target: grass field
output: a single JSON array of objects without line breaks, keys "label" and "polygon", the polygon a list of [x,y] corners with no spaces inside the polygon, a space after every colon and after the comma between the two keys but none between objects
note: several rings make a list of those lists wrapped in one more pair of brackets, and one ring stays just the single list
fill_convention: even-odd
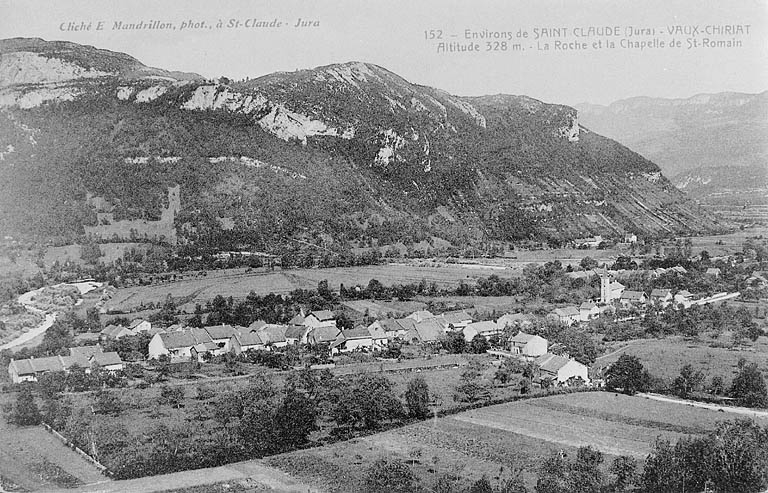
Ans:
[{"label": "grass field", "polygon": [[756,363],[764,371],[768,371],[768,337],[761,337],[754,343],[745,348],[733,349],[718,347],[711,347],[703,342],[688,341],[680,337],[671,337],[663,339],[644,339],[622,344],[623,349],[612,354],[599,358],[595,366],[599,368],[606,367],[617,360],[623,354],[635,355],[651,374],[669,381],[678,376],[683,365],[690,364],[697,370],[702,370],[708,381],[715,375],[721,376],[727,386],[731,381],[737,372],[737,364],[740,358]]},{"label": "grass field", "polygon": [[318,448],[284,454],[267,459],[270,464],[306,481],[333,491],[346,492],[361,491],[366,466],[381,457],[398,458],[409,462],[422,483],[428,487],[443,473],[456,473],[470,483],[485,475],[491,480],[504,478],[517,469],[523,469],[523,475],[530,488],[535,484],[535,472],[542,458],[558,450],[573,454],[578,446],[591,445],[606,454],[605,467],[618,455],[632,455],[642,462],[658,436],[675,440],[685,435],[703,433],[714,428],[718,421],[731,418],[723,413],[606,392],[589,392],[545,397],[492,406],[415,424],[362,438]]},{"label": "grass field", "polygon": [[330,288],[336,290],[342,282],[345,286],[366,285],[372,279],[376,279],[386,285],[413,283],[418,283],[423,279],[430,283],[434,282],[441,287],[457,286],[462,281],[470,283],[475,279],[493,274],[510,277],[517,274],[511,270],[490,270],[479,267],[447,265],[439,267],[425,267],[406,265],[383,265],[348,268],[311,269],[299,269],[267,272],[263,271],[246,273],[244,269],[236,269],[225,271],[211,271],[206,277],[189,278],[179,281],[147,286],[121,288],[106,305],[107,309],[127,312],[137,310],[140,306],[160,302],[170,294],[174,299],[183,298],[186,302],[182,309],[192,312],[195,303],[204,303],[218,295],[242,299],[252,291],[260,295],[272,293],[287,293],[295,289],[315,289],[321,280],[328,280]]},{"label": "grass field", "polygon": [[6,423],[4,419],[0,419],[0,486],[14,484],[27,491],[42,490],[46,491],[55,488],[70,488],[108,480],[98,469],[49,433],[39,426],[20,428]]}]

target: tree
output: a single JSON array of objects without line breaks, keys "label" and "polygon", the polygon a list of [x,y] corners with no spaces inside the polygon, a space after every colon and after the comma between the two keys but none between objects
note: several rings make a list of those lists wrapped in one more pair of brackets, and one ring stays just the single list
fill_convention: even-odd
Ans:
[{"label": "tree", "polygon": [[687,398],[691,393],[700,389],[704,381],[704,374],[700,371],[694,371],[690,364],[686,364],[681,368],[680,375],[673,380],[672,387],[673,393],[679,397],[683,398]]},{"label": "tree", "polygon": [[598,261],[593,258],[589,256],[585,256],[580,262],[580,268],[581,266],[584,270],[588,270],[595,269],[598,265]]},{"label": "tree", "polygon": [[113,392],[104,390],[99,390],[96,395],[96,399],[94,403],[94,412],[97,414],[101,414],[114,416],[118,416],[122,414],[124,410],[124,404],[118,395]]},{"label": "tree", "polygon": [[649,382],[649,375],[637,357],[629,355],[622,354],[619,359],[608,368],[605,373],[607,389],[613,391],[621,390],[624,394],[633,395],[637,392],[642,392],[646,390]]},{"label": "tree", "polygon": [[635,458],[628,456],[618,456],[612,463],[610,467],[610,472],[616,476],[613,485],[615,491],[626,491],[634,484],[637,474],[637,461]]},{"label": "tree", "polygon": [[484,354],[491,347],[488,341],[482,334],[476,334],[472,339],[470,343],[470,352],[477,354]]},{"label": "tree", "polygon": [[341,425],[361,426],[365,429],[374,429],[379,427],[382,421],[398,419],[405,414],[401,403],[394,394],[392,388],[392,383],[384,376],[372,374],[364,374],[351,381],[337,382],[330,396],[331,408],[330,413],[337,423]]},{"label": "tree", "polygon": [[748,363],[745,359],[741,358],[738,363],[738,374],[734,379],[731,386],[730,391],[731,396],[739,400],[742,405],[749,407],[764,407],[768,406],[768,392],[764,378],[756,363]]},{"label": "tree", "polygon": [[430,413],[429,403],[430,399],[429,386],[423,377],[417,377],[409,381],[405,396],[408,412],[411,417],[418,419],[423,419],[429,417]]},{"label": "tree", "polygon": [[273,422],[275,426],[275,433],[282,450],[301,447],[307,443],[311,432],[317,429],[317,422],[318,410],[316,402],[297,390],[288,390],[274,413]]},{"label": "tree", "polygon": [[446,333],[444,337],[441,341],[443,348],[450,353],[459,354],[467,351],[467,344],[465,339],[461,332],[451,331]]},{"label": "tree", "polygon": [[176,409],[182,407],[184,400],[184,388],[180,386],[173,386],[163,385],[160,390],[160,394],[158,401],[160,405],[167,405]]},{"label": "tree", "polygon": [[409,493],[418,490],[418,482],[416,477],[407,464],[399,460],[392,460],[380,459],[375,462],[367,469],[364,480],[365,490],[370,493]]},{"label": "tree", "polygon": [[9,422],[22,426],[40,425],[42,417],[39,409],[35,402],[34,397],[29,387],[25,385],[18,394],[10,416]]}]

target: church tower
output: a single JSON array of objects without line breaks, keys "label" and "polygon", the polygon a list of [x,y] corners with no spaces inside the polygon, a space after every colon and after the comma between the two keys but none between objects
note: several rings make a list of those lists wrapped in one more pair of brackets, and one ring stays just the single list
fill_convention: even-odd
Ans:
[{"label": "church tower", "polygon": [[600,274],[600,302],[604,304],[609,304],[613,301],[611,298],[610,288],[611,280],[610,276],[606,273],[607,274]]}]

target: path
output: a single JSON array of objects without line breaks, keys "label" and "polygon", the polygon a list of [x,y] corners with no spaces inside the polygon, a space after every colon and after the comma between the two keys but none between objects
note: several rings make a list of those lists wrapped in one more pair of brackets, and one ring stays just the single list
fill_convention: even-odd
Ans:
[{"label": "path", "polygon": [[721,411],[736,414],[768,419],[768,411],[763,411],[749,408],[730,406],[725,406],[695,401],[685,400],[677,398],[673,398],[657,394],[647,393],[638,393],[637,396],[659,401],[691,406],[703,408],[715,411]]},{"label": "path", "polygon": [[[9,349],[26,343],[46,332],[54,323],[58,312],[48,313],[33,306],[33,297],[47,288],[44,287],[39,289],[30,291],[22,294],[18,297],[18,303],[24,306],[26,310],[32,313],[40,315],[44,315],[44,321],[39,325],[22,334],[16,338],[0,346],[0,350]],[[89,282],[81,282],[79,283],[63,283],[76,287],[82,295],[100,287],[103,283]],[[57,287],[63,284],[59,284],[51,287]]]},{"label": "path", "polygon": [[643,342],[643,340],[636,340],[628,342],[625,346],[596,358],[595,365],[592,366],[598,366],[597,363],[603,361],[608,358],[614,355],[625,351],[629,348],[633,346]]},{"label": "path", "polygon": [[304,483],[277,469],[267,466],[260,460],[254,460],[230,464],[225,466],[185,471],[174,473],[128,480],[111,481],[91,484],[74,489],[50,490],[60,493],[77,491],[87,493],[133,493],[156,492],[208,485],[229,481],[245,481],[250,480],[266,487],[271,491],[290,493],[322,492],[319,488]]}]

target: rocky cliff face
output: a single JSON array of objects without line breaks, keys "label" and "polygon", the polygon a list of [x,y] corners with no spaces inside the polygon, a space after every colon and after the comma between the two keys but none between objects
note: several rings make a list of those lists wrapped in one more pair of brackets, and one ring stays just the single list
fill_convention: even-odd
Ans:
[{"label": "rocky cliff face", "polygon": [[186,226],[187,241],[206,241],[203,234],[225,224],[233,242],[260,242],[297,235],[320,235],[342,241],[376,237],[387,243],[433,235],[457,243],[528,238],[561,239],[593,233],[620,235],[627,231],[652,235],[716,230],[721,226],[677,191],[651,162],[615,142],[583,128],[574,108],[548,104],[523,96],[460,97],[409,82],[379,66],[355,62],[287,73],[278,73],[243,82],[213,81],[145,67],[129,56],[67,43],[63,45],[35,40],[0,41],[0,69],[18,75],[2,79],[0,90],[0,179],[7,192],[0,200],[1,224],[11,230],[36,230],[51,234],[76,235],[95,220],[82,205],[88,192],[122,204],[117,217],[138,218],[161,211],[167,187],[181,184],[181,210],[176,223]]}]

